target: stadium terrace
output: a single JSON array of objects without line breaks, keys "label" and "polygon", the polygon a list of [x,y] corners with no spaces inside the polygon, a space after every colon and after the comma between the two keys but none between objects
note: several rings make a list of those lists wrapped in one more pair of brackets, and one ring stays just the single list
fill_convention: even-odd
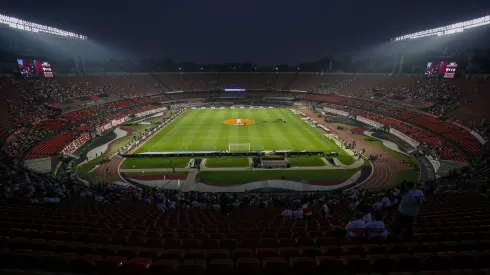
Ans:
[{"label": "stadium terrace", "polygon": [[[72,274],[352,274],[362,273],[397,274],[488,274],[490,243],[490,202],[488,198],[489,152],[488,108],[490,83],[487,75],[461,73],[459,61],[433,59],[417,74],[403,74],[404,55],[397,57],[391,73],[356,73],[308,72],[297,69],[241,72],[184,72],[180,67],[176,72],[90,73],[74,53],[77,74],[61,74],[49,61],[24,56],[12,61],[14,69],[0,75],[0,88],[3,98],[0,108],[0,211],[1,273]],[[86,36],[6,16],[0,14],[0,22],[17,31],[38,32],[88,43]],[[471,22],[398,37],[398,43],[489,23],[486,17]]]}]

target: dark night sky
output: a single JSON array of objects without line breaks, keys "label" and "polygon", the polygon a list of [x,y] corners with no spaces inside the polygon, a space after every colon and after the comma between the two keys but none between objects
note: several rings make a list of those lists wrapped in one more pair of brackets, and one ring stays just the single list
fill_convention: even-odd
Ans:
[{"label": "dark night sky", "polygon": [[67,0],[2,0],[0,6],[1,13],[87,35],[90,39],[117,46],[130,52],[157,58],[170,57],[178,61],[191,61],[205,63],[240,61],[250,61],[268,65],[283,63],[295,64],[304,61],[313,61],[335,53],[360,49],[364,46],[386,41],[395,36],[429,28],[441,26],[490,14],[490,0],[402,1],[398,0],[362,1],[348,0],[344,1],[310,0],[299,1],[285,0],[172,0],[124,0],[120,1],[94,0],[73,1]]}]

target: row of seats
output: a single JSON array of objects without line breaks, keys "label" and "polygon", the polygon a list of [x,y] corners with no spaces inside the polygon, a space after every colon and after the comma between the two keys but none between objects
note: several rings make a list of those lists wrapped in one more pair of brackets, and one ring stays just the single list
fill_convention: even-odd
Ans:
[{"label": "row of seats", "polygon": [[443,252],[435,254],[425,253],[420,253],[412,255],[370,255],[364,258],[356,255],[345,256],[340,258],[328,256],[305,257],[298,255],[276,255],[270,254],[262,258],[254,257],[249,253],[242,253],[233,258],[228,257],[223,258],[221,253],[208,254],[208,259],[200,258],[200,251],[195,251],[195,257],[188,258],[183,260],[174,258],[157,259],[142,257],[109,256],[105,257],[95,254],[79,255],[75,253],[56,253],[48,251],[39,251],[35,252],[25,249],[18,249],[11,251],[3,249],[1,251],[3,260],[2,268],[42,269],[52,271],[66,272],[70,271],[105,274],[173,274],[244,274],[248,275],[261,274],[347,274],[367,273],[414,272],[449,270],[482,269],[490,267],[490,251],[485,251],[480,253],[471,251],[459,253],[449,252]]},{"label": "row of seats", "polygon": [[168,252],[178,255],[179,260],[192,255],[191,251],[199,251],[205,259],[207,253],[213,251],[217,253],[223,253],[229,256],[236,252],[250,251],[258,257],[269,255],[286,255],[319,256],[323,255],[339,257],[347,255],[358,255],[362,256],[374,254],[383,254],[387,255],[396,254],[433,253],[448,251],[481,251],[490,250],[490,240],[474,240],[430,242],[385,243],[380,240],[363,243],[358,241],[344,242],[351,244],[339,245],[334,244],[339,241],[334,238],[322,240],[318,242],[308,242],[300,243],[284,240],[281,244],[267,239],[258,240],[254,239],[245,239],[241,241],[234,239],[225,239],[221,241],[214,239],[205,240],[175,239],[165,239],[120,238],[109,239],[92,237],[91,239],[81,239],[77,241],[67,241],[54,240],[1,237],[2,247],[14,249],[29,249],[39,251],[74,252],[84,254],[121,255],[132,257],[151,254],[155,259]]},{"label": "row of seats", "polygon": [[59,134],[55,136],[36,146],[32,151],[33,154],[52,155],[56,154],[57,153],[61,150],[70,142],[76,138],[80,135],[80,133],[75,131],[68,131]]}]

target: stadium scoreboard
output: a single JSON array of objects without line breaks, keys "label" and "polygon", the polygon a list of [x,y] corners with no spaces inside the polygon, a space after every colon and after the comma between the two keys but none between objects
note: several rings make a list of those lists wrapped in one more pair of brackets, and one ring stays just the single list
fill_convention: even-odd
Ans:
[{"label": "stadium scoreboard", "polygon": [[19,71],[22,77],[27,78],[37,78],[41,77],[50,78],[54,77],[51,67],[50,63],[46,62],[47,61],[33,60],[17,59],[17,63]]},{"label": "stadium scoreboard", "polygon": [[438,78],[451,79],[455,77],[456,71],[458,66],[456,62],[452,62],[443,61],[439,62],[428,62],[426,68],[425,73],[425,77],[428,78]]}]

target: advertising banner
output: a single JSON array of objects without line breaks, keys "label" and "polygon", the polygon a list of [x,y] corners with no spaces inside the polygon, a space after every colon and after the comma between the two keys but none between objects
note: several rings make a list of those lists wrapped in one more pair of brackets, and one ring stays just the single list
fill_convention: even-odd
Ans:
[{"label": "advertising banner", "polygon": [[324,107],[324,110],[327,112],[340,115],[344,116],[348,116],[350,114],[347,112],[339,110],[326,107]]},{"label": "advertising banner", "polygon": [[383,127],[383,125],[379,123],[363,117],[359,116],[357,116],[356,119],[357,120],[366,124],[370,125],[374,127],[379,128]]},{"label": "advertising banner", "polygon": [[420,143],[416,141],[410,137],[409,137],[401,132],[391,127],[389,132],[394,135],[403,140],[413,147],[416,148],[418,147]]},{"label": "advertising banner", "polygon": [[88,133],[83,133],[82,135],[73,141],[69,144],[61,151],[61,155],[63,156],[68,155],[73,153],[84,144],[91,139],[90,134]]}]

